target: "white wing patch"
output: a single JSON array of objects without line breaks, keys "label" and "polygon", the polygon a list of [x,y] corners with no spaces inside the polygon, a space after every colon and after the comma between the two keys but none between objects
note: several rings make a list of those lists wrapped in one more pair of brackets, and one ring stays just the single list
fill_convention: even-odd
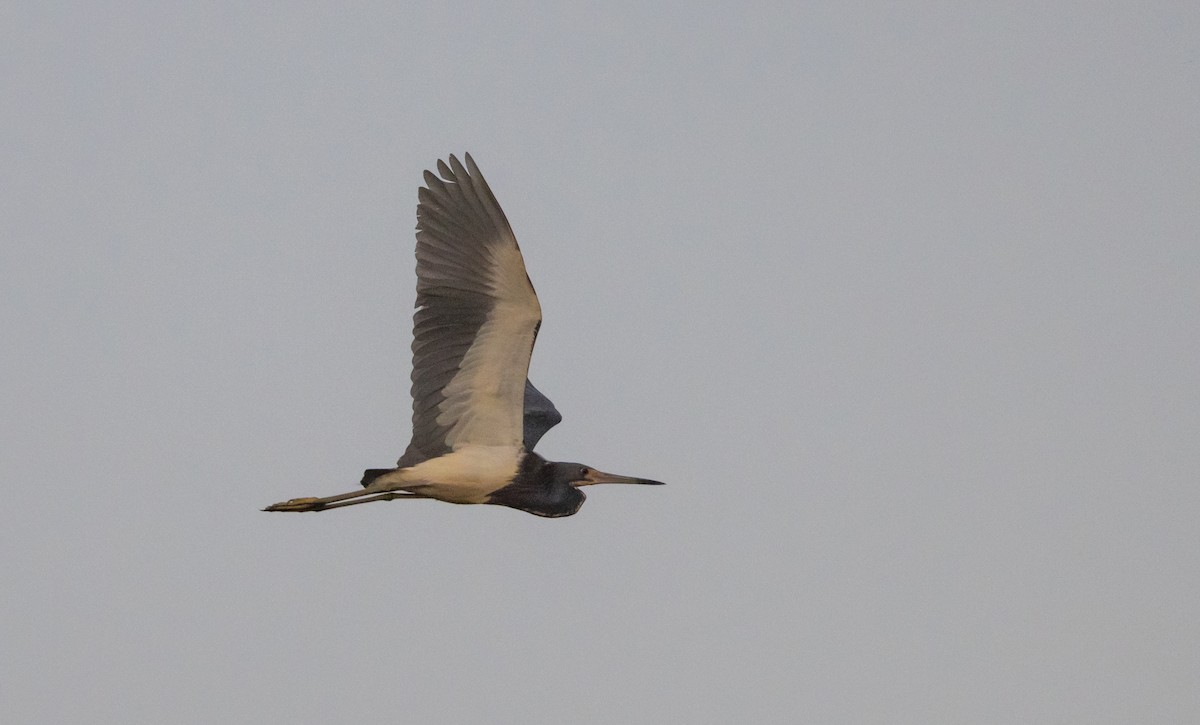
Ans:
[{"label": "white wing patch", "polygon": [[467,445],[519,447],[523,439],[523,404],[525,380],[536,327],[541,318],[540,306],[526,275],[520,251],[514,244],[490,247],[491,277],[489,282],[495,301],[478,333],[460,363],[459,371],[443,389],[444,400],[440,403],[437,424],[449,428],[445,443],[455,451]]}]

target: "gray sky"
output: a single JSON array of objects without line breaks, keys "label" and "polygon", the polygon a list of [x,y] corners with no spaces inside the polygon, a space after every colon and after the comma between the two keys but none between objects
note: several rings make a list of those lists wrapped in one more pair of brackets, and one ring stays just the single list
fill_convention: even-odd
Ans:
[{"label": "gray sky", "polygon": [[[0,721],[10,723],[564,723],[893,723],[1190,722],[1200,720],[1200,309],[1200,11],[1194,3],[886,4],[496,6],[367,5],[8,3],[0,11],[0,278],[0,470],[7,483],[0,566]],[[476,157],[519,237],[545,316],[530,376],[567,417],[538,447],[548,456],[668,481],[666,488],[598,488],[576,517],[549,521],[502,508],[399,501],[313,515],[265,515],[257,509],[278,499],[351,491],[364,468],[391,465],[407,442],[416,186],[438,158],[468,150]]]}]

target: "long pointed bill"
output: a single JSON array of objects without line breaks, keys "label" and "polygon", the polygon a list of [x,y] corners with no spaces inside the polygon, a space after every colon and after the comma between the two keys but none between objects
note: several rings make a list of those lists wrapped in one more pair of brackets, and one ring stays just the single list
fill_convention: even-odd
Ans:
[{"label": "long pointed bill", "polygon": [[573,483],[576,487],[589,485],[602,484],[628,484],[651,485],[664,485],[663,482],[640,478],[617,475],[590,469],[583,480]]}]

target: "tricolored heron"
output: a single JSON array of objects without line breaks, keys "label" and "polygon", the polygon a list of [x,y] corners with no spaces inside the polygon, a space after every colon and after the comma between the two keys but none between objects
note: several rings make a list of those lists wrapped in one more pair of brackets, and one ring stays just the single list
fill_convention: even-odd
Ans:
[{"label": "tricolored heron", "polygon": [[394,468],[365,470],[361,490],[320,498],[298,498],[268,506],[265,511],[320,511],[363,503],[408,498],[430,498],[454,503],[503,505],[547,518],[576,514],[585,499],[581,486],[610,483],[662,485],[658,481],[604,473],[578,463],[550,462],[531,450],[546,431],[562,419],[556,408],[527,379],[529,361],[541,321],[540,306],[509,223],[469,153],[463,166],[454,155],[437,165],[441,178],[426,170],[425,185],[418,190],[416,245],[417,296],[414,323],[412,386],[412,440]]}]

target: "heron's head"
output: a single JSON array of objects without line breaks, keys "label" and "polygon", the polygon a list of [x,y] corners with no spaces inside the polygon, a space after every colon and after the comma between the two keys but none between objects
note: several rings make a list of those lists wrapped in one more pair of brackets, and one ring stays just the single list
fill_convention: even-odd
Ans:
[{"label": "heron's head", "polygon": [[604,483],[619,483],[661,485],[658,481],[617,475],[601,472],[579,463],[548,462],[534,453],[529,453],[522,465],[523,474],[518,476],[512,483],[490,494],[488,502],[511,507],[544,517],[558,517],[569,516],[577,512],[587,497],[579,487]]},{"label": "heron's head", "polygon": [[602,472],[583,464],[565,462],[553,463],[553,478],[556,483],[566,483],[575,488],[590,485],[607,484],[663,485],[663,482],[641,478],[625,476]]}]

